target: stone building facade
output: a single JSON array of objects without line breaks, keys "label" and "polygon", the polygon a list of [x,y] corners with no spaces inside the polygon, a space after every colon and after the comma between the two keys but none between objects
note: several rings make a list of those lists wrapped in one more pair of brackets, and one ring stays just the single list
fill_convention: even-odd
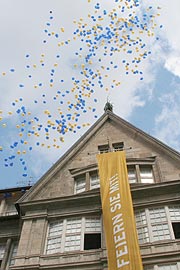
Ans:
[{"label": "stone building facade", "polygon": [[9,269],[9,267],[14,265],[14,258],[17,252],[17,249],[20,236],[21,232],[22,221],[19,216],[17,208],[15,206],[16,201],[20,199],[25,193],[26,191],[30,189],[30,185],[25,187],[20,187],[1,190],[0,191],[0,269]]},{"label": "stone building facade", "polygon": [[3,200],[1,201],[0,214],[0,257],[2,270],[12,269],[17,270],[23,269],[32,270],[42,269],[57,270],[63,269],[70,270],[76,269],[83,270],[108,270],[107,259],[106,242],[103,227],[102,211],[100,198],[99,181],[96,153],[125,150],[126,154],[127,165],[139,241],[143,264],[145,270],[180,270],[180,154],[171,148],[123,120],[110,111],[106,111],[102,117],[76,142],[30,190],[21,195],[16,202],[17,212],[5,219],[3,215]]}]

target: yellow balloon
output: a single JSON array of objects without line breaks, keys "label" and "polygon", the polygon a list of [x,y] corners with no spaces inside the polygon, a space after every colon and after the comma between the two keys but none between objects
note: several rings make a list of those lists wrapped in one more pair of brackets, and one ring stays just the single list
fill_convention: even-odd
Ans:
[{"label": "yellow balloon", "polygon": [[62,137],[60,137],[60,141],[63,142],[64,142],[64,138]]}]

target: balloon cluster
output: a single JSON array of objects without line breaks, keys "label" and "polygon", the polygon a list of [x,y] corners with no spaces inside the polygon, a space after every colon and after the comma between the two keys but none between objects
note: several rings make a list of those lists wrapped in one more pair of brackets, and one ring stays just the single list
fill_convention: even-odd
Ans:
[{"label": "balloon cluster", "polygon": [[[34,147],[42,147],[59,149],[64,141],[67,133],[75,133],[80,129],[91,124],[87,122],[82,124],[81,117],[90,113],[97,119],[96,108],[98,102],[97,91],[108,91],[114,89],[120,89],[122,75],[126,75],[133,74],[139,81],[144,79],[141,64],[151,53],[147,42],[149,38],[155,41],[159,39],[156,33],[158,28],[162,28],[162,25],[158,25],[156,19],[160,14],[160,7],[155,7],[141,8],[139,0],[114,0],[114,7],[110,10],[104,9],[99,2],[94,5],[88,0],[88,4],[93,5],[93,12],[85,17],[73,21],[74,27],[72,35],[67,39],[63,39],[66,30],[61,24],[58,31],[53,31],[55,20],[52,10],[49,13],[49,18],[45,25],[44,33],[45,37],[41,42],[46,46],[51,46],[51,41],[56,43],[59,53],[55,55],[55,61],[46,74],[50,77],[49,81],[44,83],[41,81],[35,83],[32,78],[37,69],[44,69],[47,65],[45,53],[41,53],[38,63],[32,63],[30,52],[25,55],[27,79],[33,81],[33,87],[34,91],[38,90],[36,97],[31,99],[31,105],[27,106],[23,96],[24,91],[28,86],[21,81],[17,87],[22,88],[22,96],[15,99],[11,104],[11,108],[7,115],[0,109],[0,129],[8,126],[6,118],[14,115],[16,120],[17,137],[9,146],[10,155],[4,159],[4,166],[11,167],[14,165],[14,161],[18,156],[23,169],[22,177],[27,177],[27,167],[24,155],[33,150]],[[63,48],[67,49],[74,44],[74,49],[71,66],[73,76],[68,78],[71,83],[71,87],[67,88],[67,83],[59,67],[63,60]],[[6,72],[2,72],[2,77],[12,74],[17,72],[15,68],[11,68]],[[119,74],[119,80],[115,80],[114,73]],[[88,101],[89,99],[93,105],[89,106]],[[1,144],[0,152],[4,152]],[[53,102],[53,110],[50,109]],[[35,112],[38,107],[38,113]]]}]

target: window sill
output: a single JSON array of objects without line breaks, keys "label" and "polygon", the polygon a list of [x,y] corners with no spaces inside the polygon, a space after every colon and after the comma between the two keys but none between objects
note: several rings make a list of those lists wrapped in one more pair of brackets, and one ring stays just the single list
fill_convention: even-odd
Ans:
[{"label": "window sill", "polygon": [[80,255],[92,254],[96,253],[100,253],[102,252],[102,248],[97,249],[83,250],[68,251],[62,252],[63,253],[59,252],[51,254],[43,254],[41,257],[67,257],[71,256],[74,257]]},{"label": "window sill", "polygon": [[139,244],[141,248],[142,246],[142,248],[145,247],[160,246],[163,245],[168,244],[166,245],[170,244],[174,244],[175,243],[180,244],[180,239],[170,239],[168,240],[160,240],[152,242],[148,242],[143,244]]}]

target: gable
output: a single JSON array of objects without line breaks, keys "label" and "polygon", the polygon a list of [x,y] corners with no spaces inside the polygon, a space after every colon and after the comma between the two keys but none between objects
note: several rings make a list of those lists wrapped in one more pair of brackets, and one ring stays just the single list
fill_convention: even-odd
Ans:
[{"label": "gable", "polygon": [[22,201],[40,200],[65,196],[69,196],[74,194],[74,177],[83,172],[89,170],[97,169],[97,163],[96,156],[98,152],[98,146],[110,144],[110,149],[116,143],[123,142],[127,159],[136,162],[144,159],[155,162],[158,168],[156,172],[156,178],[157,182],[175,180],[179,179],[180,172],[179,167],[180,155],[175,151],[154,138],[150,136],[113,114],[114,113],[106,112],[84,135],[81,139],[77,141],[53,167],[41,178],[21,200]]}]

